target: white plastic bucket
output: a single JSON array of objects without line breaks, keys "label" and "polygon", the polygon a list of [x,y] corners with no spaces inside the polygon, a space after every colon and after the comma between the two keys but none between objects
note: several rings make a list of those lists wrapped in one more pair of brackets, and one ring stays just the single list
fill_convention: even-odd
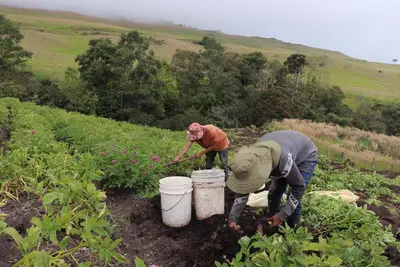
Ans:
[{"label": "white plastic bucket", "polygon": [[194,193],[195,210],[197,219],[202,220],[217,214],[224,214],[224,196],[225,178],[225,174],[223,170],[217,169],[210,170],[205,170],[193,171],[191,177],[193,181]]},{"label": "white plastic bucket", "polygon": [[189,224],[191,220],[192,196],[193,187],[192,186],[192,181],[189,177],[175,176],[163,178],[159,182],[159,191],[161,196],[161,200],[162,216],[163,223],[170,227],[182,227]]}]

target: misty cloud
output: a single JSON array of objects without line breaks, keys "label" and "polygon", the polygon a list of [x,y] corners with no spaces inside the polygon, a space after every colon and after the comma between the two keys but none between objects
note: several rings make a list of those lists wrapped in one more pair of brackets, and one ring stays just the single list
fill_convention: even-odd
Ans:
[{"label": "misty cloud", "polygon": [[78,12],[89,15],[109,17],[121,17],[132,20],[146,19],[157,20],[165,20],[205,29],[220,30],[227,33],[251,36],[273,37],[284,41],[339,51],[351,56],[372,61],[389,62],[394,58],[400,58],[400,37],[397,33],[397,29],[400,24],[400,18],[398,14],[400,7],[400,1],[396,0],[271,0],[204,0],[200,1],[190,0],[87,0],[0,0],[0,3],[40,8],[71,11]]}]

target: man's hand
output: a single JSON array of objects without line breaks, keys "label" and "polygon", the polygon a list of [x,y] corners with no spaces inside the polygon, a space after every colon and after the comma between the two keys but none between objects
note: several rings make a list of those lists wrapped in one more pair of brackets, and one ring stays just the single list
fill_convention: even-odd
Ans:
[{"label": "man's hand", "polygon": [[202,154],[204,153],[200,152],[196,154],[195,157],[196,158],[200,158],[204,155]]},{"label": "man's hand", "polygon": [[242,233],[243,232],[240,225],[235,222],[230,222],[228,225],[229,228],[236,232]]},{"label": "man's hand", "polygon": [[177,163],[180,159],[180,157],[176,157],[172,162]]},{"label": "man's hand", "polygon": [[273,226],[277,227],[281,225],[283,221],[276,215],[272,216],[274,217],[267,218],[268,223],[272,226]]}]

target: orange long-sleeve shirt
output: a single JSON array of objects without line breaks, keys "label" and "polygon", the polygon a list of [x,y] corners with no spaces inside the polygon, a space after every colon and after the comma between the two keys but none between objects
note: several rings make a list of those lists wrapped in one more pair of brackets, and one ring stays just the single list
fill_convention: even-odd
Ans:
[{"label": "orange long-sleeve shirt", "polygon": [[227,134],[217,127],[213,125],[204,125],[203,127],[204,129],[204,133],[202,138],[201,139],[196,141],[199,145],[205,148],[208,148],[212,146],[216,146],[217,147],[213,150],[216,151],[221,151],[227,149],[230,145],[230,143],[227,137]]}]

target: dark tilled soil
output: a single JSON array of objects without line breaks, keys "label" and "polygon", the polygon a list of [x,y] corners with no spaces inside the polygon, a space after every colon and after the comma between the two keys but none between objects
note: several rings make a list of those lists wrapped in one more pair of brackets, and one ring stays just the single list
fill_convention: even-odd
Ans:
[{"label": "dark tilled soil", "polygon": [[[394,215],[384,206],[378,206],[370,204],[367,204],[364,200],[360,200],[356,202],[358,206],[362,206],[367,205],[368,210],[370,210],[374,212],[377,216],[379,216],[381,222],[384,226],[388,226],[390,224],[392,225],[393,233],[396,234],[400,229],[400,219],[398,216]],[[400,242],[400,236],[397,236],[397,237]]]},{"label": "dark tilled soil", "polygon": [[[196,266],[214,266],[215,261],[223,261],[224,256],[231,258],[239,249],[237,242],[240,236],[230,231],[226,226],[226,216],[215,216],[203,221],[198,221],[193,214],[192,222],[187,226],[179,229],[168,228],[162,222],[159,197],[150,200],[140,199],[130,192],[108,193],[114,218],[118,218],[117,224],[121,226],[120,235],[125,239],[119,250],[132,261],[137,256],[144,260],[148,264],[155,264],[165,266],[189,267]],[[385,207],[366,204],[362,199],[356,203],[360,206],[367,205],[368,209],[374,211],[380,218],[382,225],[387,226],[391,223],[393,231],[399,241],[400,220]],[[260,218],[253,209],[247,207],[240,219],[245,235],[253,235],[256,231],[257,223]],[[384,252],[394,265],[400,266],[400,254],[395,247],[390,247]],[[233,200],[232,194],[227,189],[226,196],[225,212],[229,212],[230,206]],[[269,235],[276,232],[276,229],[268,229],[264,224],[264,234]],[[132,262],[125,266],[135,266]]]},{"label": "dark tilled soil", "polygon": [[260,138],[267,133],[265,130],[258,128],[253,128],[247,127],[249,128],[239,128],[232,130],[233,129],[230,130],[226,129],[225,131],[229,133],[229,138],[231,143],[231,147],[230,150],[236,150],[241,147],[243,146],[247,146],[252,145]]},{"label": "dark tilled soil", "polygon": [[[110,207],[112,211],[113,219],[118,231],[114,237],[121,236],[124,240],[120,247],[120,252],[131,261],[123,266],[134,266],[134,260],[137,255],[149,265],[154,264],[161,265],[165,267],[171,266],[180,267],[203,267],[213,266],[216,260],[222,262],[225,256],[230,259],[240,249],[237,240],[241,237],[226,227],[226,215],[217,215],[203,221],[197,221],[194,211],[191,223],[186,227],[175,229],[165,226],[162,222],[159,197],[151,199],[140,199],[132,193],[127,191],[108,192]],[[6,220],[9,225],[16,228],[22,236],[30,226],[30,218],[42,215],[41,204],[37,198],[25,196],[21,198],[21,202],[11,201],[4,207],[0,208],[0,212],[9,214]],[[12,239],[8,237],[0,237],[0,266],[8,267],[13,265],[21,256],[15,247]],[[381,221],[384,226],[392,224],[394,233],[400,230],[400,220],[385,207],[366,204],[365,200],[359,200],[357,204],[361,206],[365,204],[380,217]],[[246,208],[241,217],[242,227],[245,235],[253,235],[256,231],[257,224],[260,218],[252,208]],[[394,265],[400,266],[400,254],[393,246],[386,250],[385,255],[389,257]],[[225,209],[228,213],[233,200],[233,194],[227,189],[226,194]],[[267,229],[264,224],[264,233],[268,235],[275,233],[277,229]],[[400,242],[400,237],[397,233],[397,238]]]},{"label": "dark tilled soil", "polygon": [[400,186],[393,185],[392,188],[393,193],[398,194],[400,195]]},{"label": "dark tilled soil", "polygon": [[[41,204],[37,197],[29,197],[28,195],[20,196],[20,201],[9,201],[4,207],[0,208],[0,213],[4,213],[8,214],[6,221],[9,226],[14,228],[23,236],[31,225],[30,221],[33,216],[40,216],[42,213]],[[20,259],[20,255],[18,249],[14,246],[14,242],[12,238],[7,236],[2,236],[0,239],[0,267],[6,267],[11,266]]]},{"label": "dark tilled soil", "polygon": [[[194,217],[196,212],[192,211],[193,217],[191,222],[188,226],[177,229],[169,228],[162,223],[160,201],[159,197],[151,199],[141,199],[131,192],[119,190],[107,193],[114,223],[118,227],[113,239],[122,236],[124,240],[120,247],[120,253],[126,256],[131,261],[123,266],[134,266],[134,260],[137,255],[149,265],[156,264],[165,267],[171,266],[178,267],[203,267],[214,266],[215,261],[223,261],[225,256],[230,259],[239,249],[238,240],[240,236],[227,228],[226,215],[217,215],[203,221],[199,221]],[[21,202],[11,201],[4,207],[0,208],[0,212],[8,213],[7,222],[10,226],[15,227],[23,236],[30,225],[30,219],[34,216],[40,216],[42,212],[39,200],[35,197],[22,196]],[[365,205],[379,216],[381,221],[384,226],[391,224],[399,242],[400,219],[389,211],[386,207],[366,204],[363,198],[356,203],[360,206]],[[21,256],[15,247],[12,239],[8,237],[0,237],[0,266],[8,267],[13,265]],[[250,236],[256,233],[257,223],[260,219],[254,209],[247,207],[241,217],[241,224],[245,234]],[[391,247],[386,250],[385,255],[389,257],[394,265],[400,266],[400,254],[395,248]],[[229,212],[233,199],[233,194],[226,189],[225,212]],[[264,234],[270,235],[278,229],[269,229],[264,226]],[[384,203],[389,200],[381,199]]]},{"label": "dark tilled soil", "polygon": [[[118,218],[118,224],[123,225],[120,230],[120,234],[124,239],[123,244],[120,248],[122,253],[127,257],[132,260],[137,256],[142,259],[148,264],[156,264],[165,267],[187,267],[214,266],[215,261],[223,261],[224,256],[230,258],[235,255],[239,249],[238,240],[241,237],[227,228],[226,223],[226,216],[221,215],[217,215],[202,221],[198,221],[193,210],[191,223],[185,227],[177,229],[167,227],[162,222],[160,202],[159,197],[149,200],[141,199],[130,193],[121,193],[119,192],[115,194],[108,193],[114,218]],[[241,225],[246,235],[252,235],[256,233],[257,223],[259,219],[255,212],[247,208],[241,217]],[[225,209],[228,213],[233,200],[233,195],[227,192],[226,194]],[[277,229],[270,229],[268,234],[272,234]],[[135,266],[132,262],[125,266]],[[268,230],[264,228],[264,233]]]},{"label": "dark tilled soil", "polygon": [[381,175],[385,177],[390,179],[394,179],[398,176],[400,176],[400,172],[386,171],[375,171],[367,170],[363,169],[365,170],[361,170],[368,173],[372,173],[376,172],[376,173]]},{"label": "dark tilled soil", "polygon": [[[399,176],[400,176],[400,172],[386,171],[374,171],[366,169],[360,169],[360,171],[370,174],[376,173],[381,175],[389,179],[394,179]],[[340,162],[334,162],[331,164],[333,170],[341,170],[345,168],[346,168],[345,164]]]},{"label": "dark tilled soil", "polygon": [[[360,200],[356,202],[358,206],[362,206],[367,205],[368,210],[370,210],[374,212],[377,216],[379,216],[381,224],[386,227],[387,226],[392,225],[392,231],[398,241],[400,241],[400,219],[398,216],[394,215],[384,206],[378,206],[370,204],[367,204],[364,200]],[[391,263],[397,266],[400,266],[400,252],[394,247],[388,247],[385,252],[385,254],[391,261]]]},{"label": "dark tilled soil", "polygon": [[1,153],[5,154],[5,153],[8,149],[6,145],[6,143],[10,138],[10,134],[8,130],[2,126],[0,126],[0,145]]}]

